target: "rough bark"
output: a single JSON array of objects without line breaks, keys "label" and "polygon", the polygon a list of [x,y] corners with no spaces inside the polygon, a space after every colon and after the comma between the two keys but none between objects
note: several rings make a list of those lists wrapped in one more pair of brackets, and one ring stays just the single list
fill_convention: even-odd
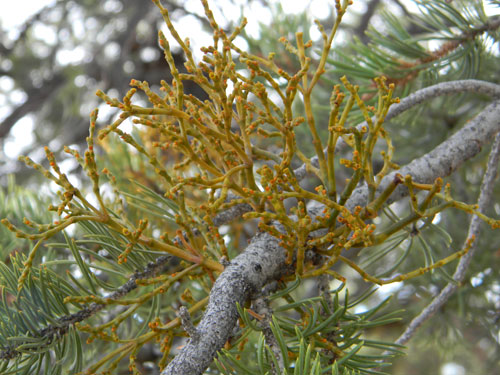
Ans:
[{"label": "rough bark", "polygon": [[266,233],[258,233],[253,239],[245,251],[240,255],[232,260],[230,264],[218,278],[211,292],[209,302],[203,318],[197,328],[199,340],[191,338],[182,350],[169,365],[162,374],[186,374],[201,374],[209,366],[219,349],[223,346],[230,336],[238,318],[236,303],[243,305],[253,292],[258,291],[267,283],[293,271],[293,267],[286,265],[286,254],[283,248],[278,245],[279,240]]}]

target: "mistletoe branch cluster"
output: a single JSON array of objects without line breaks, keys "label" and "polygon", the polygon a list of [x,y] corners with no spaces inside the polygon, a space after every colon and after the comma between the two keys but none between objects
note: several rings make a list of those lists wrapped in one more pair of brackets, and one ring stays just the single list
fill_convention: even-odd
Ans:
[{"label": "mistletoe branch cluster", "polygon": [[[332,88],[326,141],[319,136],[320,125],[313,111],[312,94],[325,72],[325,66],[336,32],[350,2],[336,0],[334,25],[328,34],[318,22],[323,41],[318,60],[308,57],[312,42],[303,40],[303,33],[297,32],[295,41],[281,40],[286,50],[300,62],[300,70],[289,73],[279,67],[272,54],[266,58],[250,54],[236,46],[235,40],[245,26],[245,20],[229,35],[216,22],[206,0],[201,1],[213,31],[213,45],[204,49],[201,62],[195,62],[188,39],[183,40],[176,31],[166,8],[157,0],[153,0],[160,10],[171,35],[186,54],[186,73],[178,72],[168,38],[160,31],[159,40],[174,79],[170,84],[162,80],[159,90],[145,82],[130,81],[131,88],[120,101],[98,90],[97,95],[111,106],[122,110],[119,118],[99,131],[97,137],[105,146],[111,134],[117,135],[133,155],[142,160],[149,179],[156,181],[154,188],[136,182],[137,194],[124,191],[109,168],[99,168],[95,150],[97,111],[92,112],[87,149],[83,157],[75,149],[65,148],[81,166],[91,181],[95,203],[71,183],[47,147],[46,154],[52,171],[26,157],[21,158],[26,164],[40,171],[60,188],[60,204],[49,207],[59,218],[51,224],[40,224],[24,219],[25,230],[5,219],[1,222],[19,237],[37,241],[19,270],[17,289],[19,294],[39,275],[34,264],[44,242],[76,222],[92,231],[92,242],[106,248],[107,257],[92,253],[88,259],[138,270],[156,258],[163,253],[182,260],[161,274],[153,262],[154,272],[135,273],[131,288],[105,296],[98,295],[109,286],[101,282],[81,263],[89,283],[100,286],[87,293],[68,293],[63,302],[80,308],[90,302],[93,315],[103,309],[124,306],[124,310],[115,309],[113,318],[97,326],[76,324],[76,329],[89,335],[88,343],[96,339],[116,343],[117,347],[90,367],[87,373],[94,373],[105,365],[110,372],[128,355],[131,371],[136,371],[136,355],[143,344],[156,340],[160,343],[162,358],[159,363],[165,374],[201,374],[231,337],[239,313],[237,307],[260,295],[266,284],[280,279],[287,281],[328,275],[345,282],[345,278],[331,269],[337,262],[344,263],[370,282],[380,285],[408,279],[444,265],[466,254],[472,245],[472,236],[463,248],[423,268],[383,279],[370,274],[345,254],[351,249],[383,244],[396,233],[419,220],[429,220],[445,209],[456,208],[476,215],[496,228],[500,223],[485,216],[475,206],[456,201],[441,178],[478,152],[478,148],[466,143],[459,158],[452,149],[463,142],[463,133],[435,149],[431,158],[442,158],[440,168],[428,155],[401,169],[393,162],[394,148],[383,123],[423,99],[416,94],[409,104],[393,97],[394,87],[382,77],[375,80],[378,95],[373,105],[366,103],[346,77]],[[147,332],[135,337],[125,337],[124,322],[133,317],[145,303],[155,303],[179,284],[195,279],[210,297],[195,298],[188,288],[179,298],[188,309],[181,309],[181,316],[163,321],[155,314],[147,324]],[[219,226],[238,217],[245,221],[258,221],[258,230],[243,253],[238,256],[226,243]],[[388,226],[378,229],[373,221],[385,206],[408,194],[410,214]],[[489,125],[480,131],[471,124],[465,129],[479,148],[497,130],[498,102],[494,102],[478,119]],[[315,156],[311,159],[302,152],[294,130],[305,123],[312,135]],[[167,367],[174,338],[187,333],[191,340]],[[184,92],[185,81],[193,81],[207,93],[211,100],[203,101]],[[322,348],[329,348],[347,363],[349,354],[316,332]],[[314,190],[308,190],[300,184],[306,171],[320,180]],[[465,82],[472,87],[496,96],[500,91],[497,86]],[[343,189],[338,188],[336,176],[340,167],[351,173]],[[348,120],[353,107],[361,112],[365,122],[356,126]],[[207,305],[205,314],[196,328],[189,317]],[[125,133],[119,126],[130,121],[141,129],[131,134]],[[421,94],[425,97],[460,91],[456,88],[440,87],[441,91]],[[272,153],[262,146],[270,137],[280,150]],[[76,259],[80,259],[78,244],[68,239],[68,246]],[[149,106],[134,104],[136,94],[148,99]],[[132,218],[135,207],[144,215],[136,224]],[[377,152],[381,154],[382,168],[374,169]],[[288,353],[276,368],[283,369]],[[32,333],[41,334],[45,331],[33,327]],[[110,190],[115,194],[111,200],[105,193]],[[303,105],[303,112],[295,106],[298,101]],[[134,290],[136,297],[123,298]],[[293,169],[300,161],[304,167]]]}]

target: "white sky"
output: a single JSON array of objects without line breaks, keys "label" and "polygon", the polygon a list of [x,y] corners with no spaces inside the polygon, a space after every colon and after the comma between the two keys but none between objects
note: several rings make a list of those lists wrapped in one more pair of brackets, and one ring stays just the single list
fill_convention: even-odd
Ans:
[{"label": "white sky", "polygon": [[4,0],[2,6],[2,12],[0,12],[0,20],[4,30],[12,30],[20,25],[31,16],[37,12],[45,6],[55,3],[55,0],[28,0],[16,1]]}]

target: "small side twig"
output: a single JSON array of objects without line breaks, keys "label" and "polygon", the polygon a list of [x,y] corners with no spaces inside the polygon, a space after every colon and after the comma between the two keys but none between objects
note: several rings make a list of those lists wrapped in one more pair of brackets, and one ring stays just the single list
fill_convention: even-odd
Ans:
[{"label": "small side twig", "polygon": [[200,335],[196,328],[193,324],[188,310],[185,306],[181,306],[177,314],[181,321],[182,326],[186,332],[193,341],[198,341],[200,336]]},{"label": "small side twig", "polygon": [[264,318],[260,322],[263,328],[263,333],[267,344],[275,357],[279,367],[279,369],[274,368],[274,364],[271,360],[271,375],[277,375],[283,373],[284,369],[284,363],[283,354],[278,343],[276,338],[270,326],[272,314],[272,310],[266,298],[260,297],[254,300],[252,304],[254,311],[258,314]]},{"label": "small side twig", "polygon": [[[454,282],[449,282],[447,285],[419,315],[413,319],[403,334],[397,339],[396,343],[402,345],[408,342],[412,338],[419,327],[436,313],[448,300],[451,296],[458,288],[460,283],[463,282],[467,270],[472,258],[477,250],[477,238],[479,233],[480,219],[476,216],[472,217],[468,232],[467,239],[475,235],[476,239],[468,253],[462,257],[453,276]],[[498,163],[500,158],[500,132],[496,136],[490,155],[486,172],[484,176],[478,201],[478,211],[483,213],[491,201],[492,192]]]},{"label": "small side twig", "polygon": [[[330,295],[330,282],[332,278],[330,275],[325,273],[325,274],[320,275],[318,278],[318,282],[317,286],[318,290],[318,294],[324,298],[329,309],[331,313],[335,310],[334,306],[333,301]],[[329,312],[323,311],[324,314],[327,314]]]}]

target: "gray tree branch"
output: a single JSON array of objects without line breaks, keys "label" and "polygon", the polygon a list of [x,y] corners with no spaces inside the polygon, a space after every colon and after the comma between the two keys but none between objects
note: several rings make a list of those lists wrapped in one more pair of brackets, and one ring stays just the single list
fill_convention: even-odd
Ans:
[{"label": "gray tree branch", "polygon": [[[393,181],[395,174],[398,173],[404,176],[411,175],[414,181],[420,183],[432,183],[438,177],[444,177],[449,175],[455,171],[462,163],[471,158],[481,151],[482,147],[494,138],[495,134],[500,131],[500,100],[496,100],[485,108],[483,111],[472,120],[468,122],[465,126],[435,148],[421,157],[414,160],[400,169],[387,175],[381,182],[377,190],[379,192],[385,190],[389,184]],[[358,205],[366,205],[368,197],[368,190],[365,185],[356,189],[345,206],[351,210]],[[393,192],[387,203],[396,201],[407,195],[407,188],[401,185]]]},{"label": "gray tree branch", "polygon": [[[45,328],[38,331],[38,335],[47,339],[46,346],[50,345],[55,339],[65,335],[74,324],[89,318],[108,306],[106,305],[93,302],[88,306],[72,314],[63,316],[57,319],[54,324],[50,324]],[[140,272],[136,272],[129,277],[128,281],[107,297],[111,300],[118,300],[138,287],[137,280],[153,277],[162,272],[167,267],[169,262],[173,258],[169,255],[165,255],[157,258],[155,262],[151,262]],[[23,354],[18,350],[16,344],[10,347],[0,351],[0,360],[10,360]],[[38,351],[42,347],[37,347]]]},{"label": "gray tree branch", "polygon": [[[244,252],[232,260],[230,265],[223,271],[213,286],[205,313],[197,328],[200,335],[197,340],[190,339],[180,352],[163,371],[161,375],[200,375],[211,363],[216,354],[229,338],[238,318],[236,303],[242,304],[266,284],[294,271],[294,267],[286,264],[286,251],[278,245],[279,241],[268,233],[258,233],[252,240]],[[500,129],[500,101],[495,101],[484,109],[479,115],[458,132],[426,155],[413,161],[398,172],[405,174],[411,174],[415,181],[428,182],[451,173],[462,163],[477,154],[480,150]],[[348,208],[366,203],[367,191],[366,187],[358,187],[348,202]],[[401,198],[407,193],[403,190],[399,190],[393,200]],[[387,184],[393,177],[387,176],[380,185]]]},{"label": "gray tree branch", "polygon": [[[451,296],[458,288],[461,282],[463,282],[467,270],[473,257],[477,250],[477,238],[479,234],[480,220],[477,216],[472,216],[468,232],[467,239],[475,236],[476,240],[472,245],[468,253],[461,258],[453,276],[455,283],[449,282],[446,286],[419,315],[414,318],[401,336],[397,339],[396,343],[402,345],[408,342],[413,336],[419,327],[436,313],[448,300]],[[495,139],[489,158],[486,172],[483,178],[478,201],[478,211],[484,213],[490,203],[495,179],[497,172],[497,168],[500,158],[500,133],[498,133]]]},{"label": "gray tree branch", "polygon": [[252,240],[250,244],[243,253],[231,261],[230,265],[223,271],[212,288],[208,305],[203,318],[197,328],[199,339],[195,341],[191,338],[181,351],[162,373],[174,375],[181,374],[201,374],[211,363],[216,354],[229,338],[232,332],[238,317],[236,303],[243,305],[250,296],[261,289],[264,285],[294,271],[294,267],[286,264],[286,251],[278,245],[279,240],[267,233],[258,233]]}]

